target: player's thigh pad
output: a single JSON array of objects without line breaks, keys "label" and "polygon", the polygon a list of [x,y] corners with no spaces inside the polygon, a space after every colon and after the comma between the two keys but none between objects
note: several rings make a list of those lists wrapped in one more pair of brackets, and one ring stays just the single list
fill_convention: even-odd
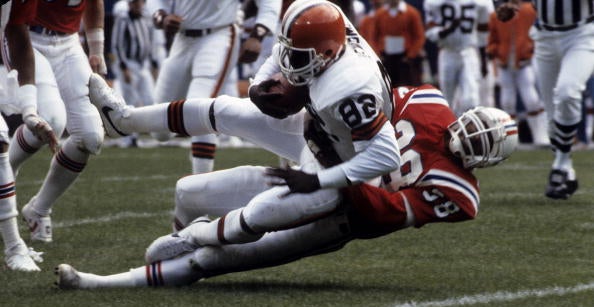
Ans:
[{"label": "player's thigh pad", "polygon": [[175,201],[176,205],[175,210],[175,216],[183,223],[187,223],[200,216],[206,215],[217,216],[222,216],[230,211],[245,206],[254,196],[271,187],[265,181],[264,172],[265,168],[260,166],[241,166],[234,168],[202,174],[187,176],[178,180],[176,186]]}]

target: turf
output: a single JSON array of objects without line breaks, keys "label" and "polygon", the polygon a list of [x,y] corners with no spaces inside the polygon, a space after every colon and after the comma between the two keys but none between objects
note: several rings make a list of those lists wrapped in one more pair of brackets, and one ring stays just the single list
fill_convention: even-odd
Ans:
[{"label": "turf", "polygon": [[[33,243],[34,248],[45,252],[41,273],[27,274],[0,269],[0,305],[5,306],[253,306],[399,306],[408,303],[412,306],[457,306],[461,304],[487,306],[591,306],[594,301],[594,184],[591,173],[594,162],[589,151],[575,152],[574,159],[581,187],[569,201],[556,201],[545,199],[543,192],[552,156],[548,150],[519,151],[498,167],[476,171],[481,183],[481,206],[479,216],[473,221],[451,224],[432,224],[419,229],[408,229],[377,239],[352,242],[340,251],[273,268],[226,275],[202,281],[186,287],[153,289],[115,289],[95,291],[63,291],[54,287],[53,267],[60,263],[69,263],[81,270],[104,274],[122,271],[141,265],[144,250],[153,239],[169,231],[175,181],[189,172],[188,149],[172,147],[135,149],[105,148],[100,156],[93,157],[74,186],[63,195],[53,208],[54,242],[50,244]],[[49,163],[49,152],[39,153],[21,169],[17,182],[19,209],[38,190]],[[257,149],[221,149],[217,155],[216,168],[225,168],[245,164],[278,165],[278,157]],[[28,239],[27,231],[21,226],[23,236]]]}]

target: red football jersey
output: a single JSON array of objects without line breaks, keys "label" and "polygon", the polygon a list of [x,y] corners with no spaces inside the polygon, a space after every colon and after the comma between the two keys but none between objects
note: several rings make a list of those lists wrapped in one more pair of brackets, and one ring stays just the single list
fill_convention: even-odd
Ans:
[{"label": "red football jersey", "polygon": [[39,25],[51,30],[70,34],[79,32],[79,30],[82,18],[87,2],[86,0],[54,0],[50,1],[44,0],[39,0],[36,18],[35,16],[34,24]]},{"label": "red football jersey", "polygon": [[12,1],[12,4],[8,24],[13,25],[31,24],[31,23],[35,17],[37,8],[38,2],[37,0],[26,0],[24,1]]},{"label": "red football jersey", "polygon": [[365,184],[344,189],[346,199],[353,207],[354,226],[359,234],[364,237],[385,234],[404,227],[410,212],[414,214],[414,227],[420,227],[429,222],[455,222],[474,218],[478,210],[479,198],[478,181],[471,171],[463,168],[461,163],[449,150],[445,139],[448,125],[457,119],[449,107],[441,92],[429,84],[413,89],[402,88],[393,89],[395,109],[392,121],[394,125],[402,157],[400,171],[384,177],[384,189]]}]

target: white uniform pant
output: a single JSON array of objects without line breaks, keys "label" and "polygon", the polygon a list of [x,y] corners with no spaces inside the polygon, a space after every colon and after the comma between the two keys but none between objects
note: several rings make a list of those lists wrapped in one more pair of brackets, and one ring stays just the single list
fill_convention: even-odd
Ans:
[{"label": "white uniform pant", "polygon": [[91,153],[98,153],[102,144],[104,131],[98,110],[90,102],[88,84],[90,76],[92,72],[87,57],[81,45],[77,34],[65,36],[50,36],[30,32],[33,47],[50,63],[51,69],[42,73],[53,75],[65,105],[67,116],[67,128],[68,132],[79,148]]},{"label": "white uniform pant", "polygon": [[[245,207],[242,212],[244,218],[249,227],[258,232],[262,232],[289,228],[304,224],[327,214],[334,210],[342,199],[337,189],[324,189],[305,194],[297,193],[282,197],[289,189],[285,186],[271,187],[268,183],[271,179],[264,175],[265,168],[257,166],[242,166],[234,168],[205,174],[188,176],[179,180],[176,187],[176,201],[175,216],[182,225],[186,225],[195,218],[204,215],[222,216],[235,209]],[[311,173],[315,172],[320,167],[306,147],[301,170]]]},{"label": "white uniform pant", "polygon": [[582,94],[585,89],[586,82],[594,72],[594,23],[590,23],[569,31],[540,31],[532,29],[531,37],[535,42],[535,56],[538,85],[549,119],[549,126],[553,120],[561,124],[568,126],[576,124],[581,120],[582,107],[581,106]]}]

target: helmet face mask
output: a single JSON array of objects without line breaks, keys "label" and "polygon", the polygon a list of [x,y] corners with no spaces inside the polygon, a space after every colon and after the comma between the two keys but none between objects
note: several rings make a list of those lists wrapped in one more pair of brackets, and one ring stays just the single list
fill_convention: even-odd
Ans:
[{"label": "helmet face mask", "polygon": [[517,126],[515,122],[508,114],[501,110],[495,108],[485,107],[477,107],[464,113],[454,122],[447,127],[451,135],[449,147],[452,152],[461,159],[465,168],[477,168],[495,165],[509,157],[516,148],[518,143]]},{"label": "helmet face mask", "polygon": [[302,0],[293,3],[287,10],[283,19],[279,36],[279,52],[278,56],[280,69],[285,78],[294,86],[307,85],[329,65],[339,57],[343,50],[346,42],[346,29],[342,14],[338,9],[326,1],[314,0],[310,1]]},{"label": "helmet face mask", "polygon": [[279,35],[279,41],[281,45],[279,57],[279,62],[281,71],[285,77],[291,84],[296,86],[307,85],[326,65],[328,61],[319,56],[314,48],[300,48],[292,47],[290,39]]}]

